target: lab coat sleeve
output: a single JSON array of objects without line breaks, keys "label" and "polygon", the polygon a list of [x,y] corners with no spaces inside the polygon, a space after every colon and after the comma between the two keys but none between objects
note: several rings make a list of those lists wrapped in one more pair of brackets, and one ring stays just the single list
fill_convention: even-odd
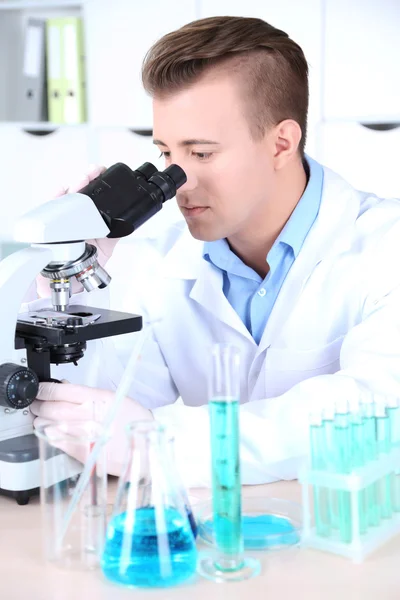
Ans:
[{"label": "lab coat sleeve", "polygon": [[[242,405],[240,411],[240,447],[242,484],[257,484],[275,481],[279,479],[297,479],[300,464],[308,454],[309,419],[311,413],[320,412],[326,404],[333,405],[338,398],[357,399],[368,390],[373,393],[400,396],[400,287],[381,296],[371,295],[364,304],[364,317],[361,323],[351,329],[345,337],[340,354],[340,370],[334,374],[322,375],[307,379],[297,384],[279,397],[258,400]],[[208,406],[194,407],[175,405],[153,410],[155,418],[174,431],[176,442],[176,455],[183,478],[188,486],[210,486],[210,439]]]},{"label": "lab coat sleeve", "polygon": [[[157,407],[161,407],[172,404],[176,401],[179,395],[178,391],[172,378],[159,345],[153,334],[152,328],[151,324],[144,324],[144,328],[150,328],[150,332],[145,334],[146,336],[144,344],[140,352],[140,359],[134,368],[130,382],[128,396],[133,398],[146,408],[151,410]],[[132,341],[129,345],[129,350],[122,355],[120,353],[122,368],[119,379],[122,377],[122,373],[129,363],[129,356],[134,350],[136,341]],[[139,339],[138,333],[135,339]]]}]

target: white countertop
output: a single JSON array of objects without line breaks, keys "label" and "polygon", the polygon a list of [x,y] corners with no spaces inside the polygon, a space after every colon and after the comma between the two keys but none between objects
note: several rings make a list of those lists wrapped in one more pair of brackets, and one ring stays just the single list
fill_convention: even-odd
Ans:
[{"label": "white countertop", "polygon": [[[44,563],[41,554],[41,530],[39,498],[33,498],[27,506],[18,506],[14,500],[0,496],[0,600],[119,600],[133,598],[172,600],[214,600],[220,599],[239,600],[290,600],[294,598],[309,600],[400,600],[400,536],[385,545],[362,564],[356,566],[349,560],[326,553],[305,549],[293,549],[273,554],[255,552],[262,562],[262,571],[260,576],[245,582],[225,584],[217,584],[198,577],[194,584],[173,588],[144,590],[120,588],[105,580],[100,571],[66,571]],[[270,485],[245,487],[244,493],[249,496],[266,495],[300,501],[300,485],[296,482],[281,482]],[[205,490],[194,491],[189,494],[200,498],[208,496]],[[111,492],[116,487],[112,483]]]}]

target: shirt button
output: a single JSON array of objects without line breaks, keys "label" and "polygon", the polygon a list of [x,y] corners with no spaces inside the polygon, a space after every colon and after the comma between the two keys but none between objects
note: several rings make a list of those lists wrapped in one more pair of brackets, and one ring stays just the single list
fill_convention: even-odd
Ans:
[{"label": "shirt button", "polygon": [[265,296],[266,292],[267,291],[263,288],[262,288],[258,291],[258,295],[261,297]]}]

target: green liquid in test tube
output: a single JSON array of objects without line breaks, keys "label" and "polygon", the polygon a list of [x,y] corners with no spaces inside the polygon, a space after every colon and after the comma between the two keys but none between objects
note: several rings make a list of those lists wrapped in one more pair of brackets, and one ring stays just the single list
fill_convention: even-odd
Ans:
[{"label": "green liquid in test tube", "polygon": [[[391,436],[392,449],[400,449],[400,400],[396,397],[391,396],[387,398],[387,412],[390,420]],[[399,464],[392,476],[392,486],[391,495],[393,511],[400,512],[400,464]]]},{"label": "green liquid in test tube", "polygon": [[[334,445],[335,467],[336,473],[346,474],[351,472],[351,436],[350,419],[348,405],[346,401],[338,401],[336,405],[336,411],[334,431]],[[339,522],[339,537],[342,542],[351,544],[352,538],[351,503],[350,492],[343,490],[337,490]]]}]

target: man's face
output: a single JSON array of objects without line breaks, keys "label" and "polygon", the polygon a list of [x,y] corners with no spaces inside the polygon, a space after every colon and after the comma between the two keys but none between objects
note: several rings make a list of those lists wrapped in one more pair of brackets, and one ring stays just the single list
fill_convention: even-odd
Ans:
[{"label": "man's face", "polygon": [[274,179],[272,142],[268,141],[268,134],[261,141],[253,141],[244,109],[244,102],[238,90],[236,81],[230,75],[223,77],[208,76],[188,89],[167,97],[154,99],[154,141],[165,156],[166,166],[174,162],[183,168],[187,176],[187,183],[177,192],[177,202],[192,234],[195,238],[206,241],[251,235],[252,227],[257,226],[266,214],[268,199],[271,194]]}]

